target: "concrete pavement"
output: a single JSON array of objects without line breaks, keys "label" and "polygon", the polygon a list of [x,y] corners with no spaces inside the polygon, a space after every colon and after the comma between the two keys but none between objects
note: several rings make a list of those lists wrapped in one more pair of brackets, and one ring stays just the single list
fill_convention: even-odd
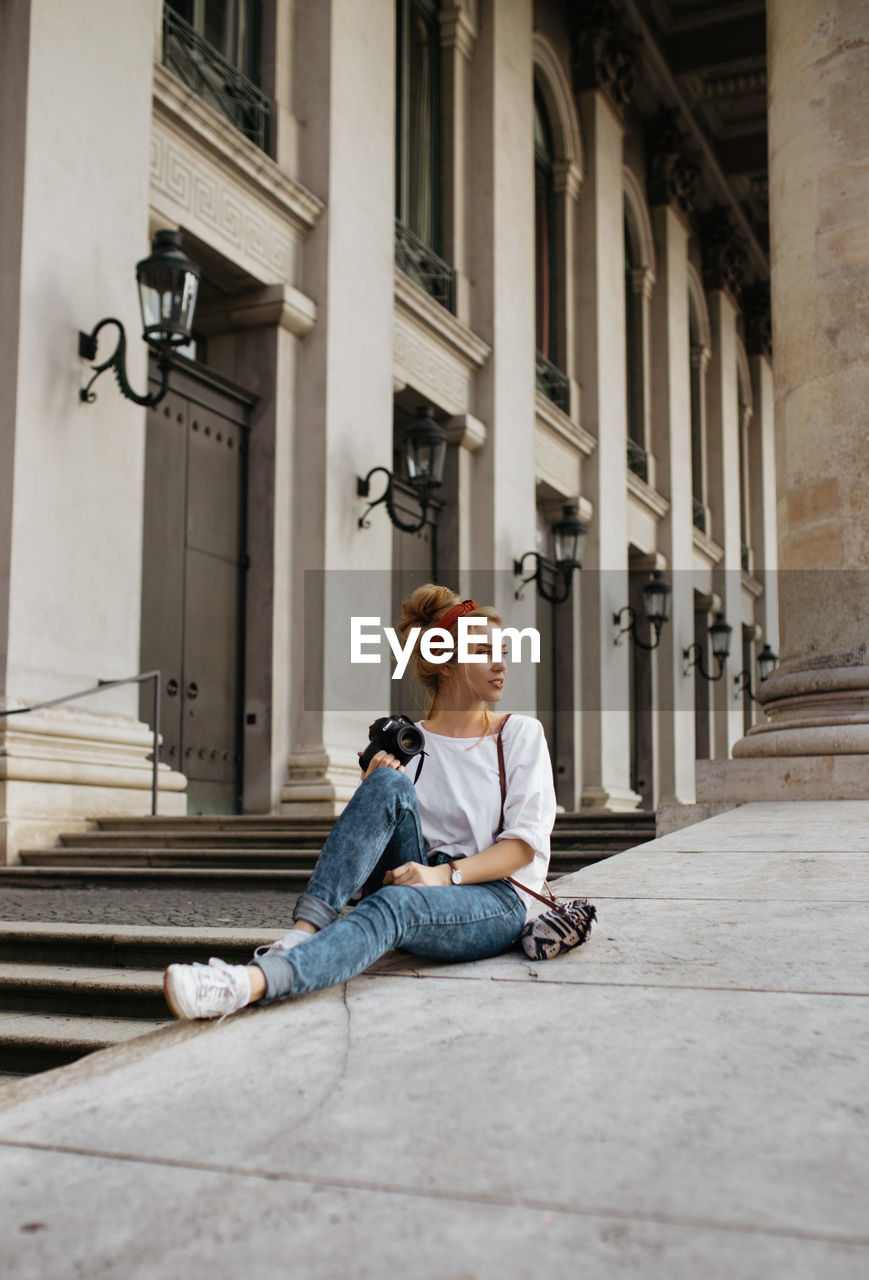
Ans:
[{"label": "concrete pavement", "polygon": [[496,1280],[542,1275],[656,1280],[855,1279],[869,1273],[869,1145],[867,1133],[869,802],[749,805],[615,857],[559,883],[597,901],[601,924],[588,946],[549,964],[530,964],[519,951],[474,965],[437,966],[397,953],[345,987],[237,1015],[222,1023],[179,1024],[0,1091],[3,1274],[12,1280],[87,1277],[385,1277]]}]

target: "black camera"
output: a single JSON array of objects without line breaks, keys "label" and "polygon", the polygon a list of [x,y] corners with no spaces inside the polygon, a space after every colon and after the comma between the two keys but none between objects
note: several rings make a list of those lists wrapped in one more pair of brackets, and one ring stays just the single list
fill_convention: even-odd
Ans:
[{"label": "black camera", "polygon": [[360,768],[365,771],[376,753],[382,750],[392,755],[405,765],[424,749],[424,736],[409,718],[403,715],[381,717],[369,726],[369,745],[361,755],[359,760]]}]

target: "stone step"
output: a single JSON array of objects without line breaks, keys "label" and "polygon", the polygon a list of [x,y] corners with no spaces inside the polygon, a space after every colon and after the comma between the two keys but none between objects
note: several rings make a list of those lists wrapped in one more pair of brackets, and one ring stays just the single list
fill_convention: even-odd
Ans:
[{"label": "stone step", "polygon": [[[99,832],[66,833],[60,837],[60,847],[71,849],[131,849],[205,848],[234,850],[243,849],[259,849],[277,851],[305,850],[318,852],[328,833],[323,833],[323,838],[292,832],[248,830],[236,832],[203,832],[195,829],[176,832],[159,831]],[[654,839],[654,827],[603,827],[590,825],[583,828],[556,828],[551,839],[552,849],[572,849],[606,848],[617,851]]]},{"label": "stone step", "polygon": [[0,1010],[91,1018],[134,1018],[155,1021],[166,1020],[167,1014],[162,988],[163,969],[143,970],[123,969],[75,964],[70,965],[0,961]]},{"label": "stone step", "polygon": [[35,866],[18,865],[0,867],[0,886],[55,888],[89,886],[120,888],[162,885],[175,888],[187,885],[194,889],[223,888],[243,889],[262,887],[281,888],[289,892],[302,891],[310,875],[310,869],[202,867],[113,866]]},{"label": "stone step", "polygon": [[278,931],[223,928],[44,923],[40,922],[0,922],[0,965],[71,967],[85,971],[99,969],[118,982],[121,971],[160,972],[171,962],[205,962],[214,954],[237,964],[249,961],[255,947],[274,938]]},{"label": "stone step", "polygon": [[[105,831],[130,831],[144,829],[184,830],[194,827],[204,830],[283,829],[291,830],[330,829],[336,819],[330,816],[265,815],[179,815],[153,816],[149,815],[96,817],[89,820]],[[556,816],[556,825],[582,826],[588,823],[611,825],[644,823],[654,826],[655,816],[653,812],[641,810],[618,812],[589,810],[585,811],[560,811]]]},{"label": "stone step", "polygon": [[185,828],[176,832],[164,831],[95,832],[67,833],[60,836],[60,848],[100,848],[115,849],[138,848],[164,849],[184,847],[221,849],[258,848],[277,850],[288,849],[303,849],[319,851],[329,832],[325,831],[321,837],[306,837],[304,833],[261,830],[254,829],[235,832],[218,831],[208,832]]},{"label": "stone step", "polygon": [[318,852],[310,849],[289,849],[168,847],[164,848],[142,847],[82,847],[41,850],[24,850],[20,851],[21,865],[29,867],[97,867],[102,868],[155,867],[224,868],[244,870],[268,869],[287,870],[309,875]]},{"label": "stone step", "polygon": [[42,1015],[0,1010],[0,1062],[4,1071],[12,1073],[33,1073],[72,1062],[94,1051],[127,1041],[166,1024],[166,1017],[151,1021],[119,1018],[82,1018],[60,1015]]},{"label": "stone step", "polygon": [[[93,868],[101,872],[137,868],[242,871],[282,871],[294,873],[302,884],[312,872],[315,855],[311,850],[223,849],[177,847],[160,849],[130,847],[121,849],[81,847],[76,849],[25,850],[20,853],[22,869],[68,869]],[[551,874],[560,874],[577,869],[611,855],[615,850],[590,849],[579,852],[572,850],[553,850],[550,864]]]}]

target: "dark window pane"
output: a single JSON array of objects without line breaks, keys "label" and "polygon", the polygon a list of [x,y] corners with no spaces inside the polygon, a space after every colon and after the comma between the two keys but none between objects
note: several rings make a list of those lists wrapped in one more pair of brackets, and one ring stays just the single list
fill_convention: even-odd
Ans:
[{"label": "dark window pane", "polygon": [[406,145],[408,165],[408,199],[407,224],[427,244],[435,248],[435,214],[434,201],[436,177],[435,91],[436,49],[435,32],[421,13],[412,11],[409,32],[408,65],[409,102]]},{"label": "dark window pane", "polygon": [[535,166],[535,277],[536,299],[535,311],[537,352],[549,361],[556,360],[554,336],[555,332],[556,294],[554,241],[554,201],[552,179],[553,156],[550,127],[545,106],[537,89],[535,89],[534,104]]},{"label": "dark window pane", "polygon": [[634,286],[634,272],[637,265],[628,222],[625,218],[624,232],[625,248],[625,314],[626,336],[626,384],[628,425],[628,438],[641,447],[645,446],[642,416],[643,355],[642,346],[642,314]]},{"label": "dark window pane", "polygon": [[166,6],[176,12],[187,22],[192,26],[194,23],[194,0],[165,0]]}]

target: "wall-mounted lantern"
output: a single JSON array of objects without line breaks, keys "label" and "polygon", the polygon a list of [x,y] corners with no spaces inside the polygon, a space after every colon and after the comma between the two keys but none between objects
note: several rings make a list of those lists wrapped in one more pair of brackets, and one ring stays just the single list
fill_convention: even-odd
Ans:
[{"label": "wall-mounted lantern", "polygon": [[[622,634],[629,633],[637,646],[646,651],[652,651],[659,646],[662,627],[670,619],[672,589],[663,576],[662,571],[655,569],[651,578],[643,587],[644,609],[645,616],[653,631],[653,637],[650,643],[642,640],[637,633],[638,614],[632,606],[626,606],[613,614],[614,625],[622,627],[615,638],[614,644],[619,645]],[[622,618],[626,613],[628,620],[626,625],[622,625]]]},{"label": "wall-mounted lantern", "polygon": [[535,565],[535,571],[524,578],[514,593],[516,599],[520,599],[526,584],[535,580],[539,595],[552,604],[564,603],[570,595],[574,570],[581,569],[588,529],[578,518],[576,504],[564,504],[562,518],[552,526],[554,561],[542,556],[537,551],[530,551],[514,561],[513,571],[516,576],[521,576],[526,559],[533,558]]},{"label": "wall-mounted lantern", "polygon": [[425,523],[433,491],[442,484],[448,442],[446,432],[433,418],[434,410],[429,404],[417,407],[415,418],[405,432],[402,441],[402,456],[407,480],[415,492],[421,505],[421,513],[417,521],[406,521],[399,516],[396,510],[393,492],[395,477],[391,471],[381,466],[372,468],[364,478],[357,477],[357,496],[367,498],[370,492],[370,481],[374,474],[381,471],[387,478],[386,488],[380,497],[369,503],[358,522],[360,528],[370,527],[369,512],[380,503],[385,503],[390,520],[398,528],[406,532],[417,532]]},{"label": "wall-mounted lantern", "polygon": [[[757,665],[760,684],[766,680],[778,664],[778,656],[771,648],[767,642],[757,657]],[[756,697],[753,691],[750,672],[746,668],[734,678],[736,696],[741,692],[746,692],[752,701],[756,701]]]},{"label": "wall-mounted lantern", "polygon": [[93,375],[79,396],[83,402],[91,403],[97,398],[91,388],[99,376],[109,368],[113,368],[122,395],[137,404],[152,407],[159,403],[168,391],[171,350],[191,340],[200,276],[199,268],[182,252],[180,232],[161,229],[154,237],[151,254],[137,264],[136,270],[144,339],[157,354],[161,378],[161,387],[152,394],[139,395],[132,390],[126,375],[126,336],[123,324],[112,316],[101,320],[89,334],[79,331],[79,356],[89,361],[96,360],[98,335],[105,325],[115,325],[119,333],[116,349],[102,364],[95,365]]},{"label": "wall-mounted lantern", "polygon": [[718,669],[716,675],[710,675],[704,668],[704,648],[700,643],[696,643],[685,649],[683,653],[686,663],[682,674],[686,674],[695,664],[700,674],[705,680],[714,682],[722,678],[725,663],[730,654],[730,639],[733,628],[725,621],[722,613],[717,613],[714,622],[709,628],[713,656],[716,660]]}]

